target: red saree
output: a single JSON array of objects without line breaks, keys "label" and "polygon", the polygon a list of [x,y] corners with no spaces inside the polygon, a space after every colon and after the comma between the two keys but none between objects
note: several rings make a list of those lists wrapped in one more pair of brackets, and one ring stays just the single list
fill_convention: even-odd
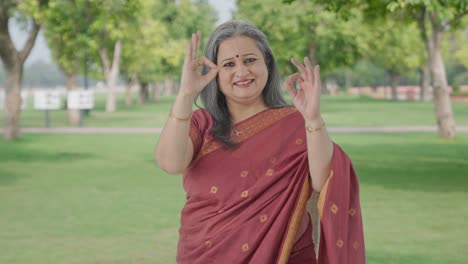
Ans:
[{"label": "red saree", "polygon": [[[266,109],[265,110],[237,124],[236,129],[242,132],[239,136],[233,135],[233,139],[240,143],[236,148],[226,149],[208,133],[212,126],[211,116],[206,110],[202,109],[193,112],[190,135],[194,145],[194,157],[189,168],[184,172],[183,185],[187,194],[186,203],[182,211],[177,254],[177,263],[183,264],[188,263],[287,263],[291,253],[311,189],[309,178],[305,131],[303,118],[294,108]],[[339,147],[335,145],[332,166],[332,172],[322,193],[320,201],[322,220],[321,226],[322,231],[318,261],[309,264],[344,263],[364,263],[364,244],[356,176],[349,160]]]}]

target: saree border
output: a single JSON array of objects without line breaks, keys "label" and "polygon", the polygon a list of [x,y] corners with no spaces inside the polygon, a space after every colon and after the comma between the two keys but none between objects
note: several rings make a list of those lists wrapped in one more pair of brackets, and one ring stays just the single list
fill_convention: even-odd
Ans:
[{"label": "saree border", "polygon": [[[240,122],[235,125],[237,130],[243,131],[241,132],[243,133],[237,136],[232,132],[232,138],[236,143],[240,143],[248,139],[268,127],[279,121],[285,117],[297,111],[294,107],[284,107],[282,108],[271,108],[259,113]],[[223,147],[222,143],[213,137],[210,137],[208,141],[203,144],[198,155],[197,160]]]},{"label": "saree border", "polygon": [[293,214],[286,230],[286,237],[281,247],[280,252],[277,263],[282,264],[287,264],[295,241],[294,241],[302,219],[302,215],[306,208],[308,198],[309,199],[311,191],[310,189],[309,178],[308,173],[307,176],[303,182],[300,194],[297,202],[294,209]]},{"label": "saree border", "polygon": [[324,205],[328,191],[328,187],[331,179],[333,176],[333,171],[331,168],[329,176],[326,181],[323,187],[321,193],[320,191],[319,197],[317,203],[317,207],[321,221],[323,217],[323,211]]}]

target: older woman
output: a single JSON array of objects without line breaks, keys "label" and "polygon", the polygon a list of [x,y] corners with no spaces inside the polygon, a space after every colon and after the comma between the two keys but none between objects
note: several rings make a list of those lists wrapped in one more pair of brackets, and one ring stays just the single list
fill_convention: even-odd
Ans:
[{"label": "older woman", "polygon": [[[173,174],[183,173],[183,185],[188,197],[182,212],[177,258],[179,263],[365,263],[364,246],[357,177],[349,159],[343,151],[330,140],[320,113],[320,85],[319,66],[313,67],[307,58],[301,63],[292,59],[299,72],[288,77],[285,84],[293,99],[294,107],[288,106],[281,94],[280,80],[274,58],[265,35],[252,24],[242,21],[230,21],[219,26],[211,35],[206,46],[205,56],[199,59],[197,55],[201,37],[200,33],[193,34],[192,40],[188,42],[182,74],[181,87],[156,147],[155,157],[162,169]],[[312,224],[306,210],[306,203],[313,190],[321,193],[318,206],[321,218],[321,238],[318,259],[315,254],[312,238]],[[192,112],[192,106],[199,95],[204,107]],[[197,70],[203,66],[202,74]],[[300,89],[294,88],[295,81]]]}]

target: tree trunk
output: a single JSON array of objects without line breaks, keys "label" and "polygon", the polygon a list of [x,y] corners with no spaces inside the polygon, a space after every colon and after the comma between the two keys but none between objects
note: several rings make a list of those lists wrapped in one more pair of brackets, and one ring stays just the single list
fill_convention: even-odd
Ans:
[{"label": "tree trunk", "polygon": [[144,104],[148,101],[149,97],[149,92],[148,85],[150,85],[146,82],[142,82],[140,83],[139,96],[139,102],[140,104]]},{"label": "tree trunk", "polygon": [[441,52],[441,44],[443,35],[443,31],[437,31],[438,27],[433,26],[432,40],[434,49],[431,55],[431,61],[430,66],[433,83],[434,101],[439,135],[445,138],[451,139],[455,138],[456,133],[455,128],[455,122],[453,117],[452,106],[448,90],[445,68]]},{"label": "tree trunk", "polygon": [[168,96],[172,95],[173,87],[174,84],[172,79],[167,79],[164,81],[164,85],[165,95]]},{"label": "tree trunk", "polygon": [[390,77],[390,81],[392,94],[392,100],[396,101],[397,99],[398,101],[398,91],[397,91],[400,80],[400,76],[399,74],[392,71],[389,72]]},{"label": "tree trunk", "polygon": [[345,72],[345,91],[346,91],[351,87],[352,83],[352,74],[350,69],[346,69]]},{"label": "tree trunk", "polygon": [[160,94],[160,86],[158,82],[153,82],[152,87],[153,88],[152,91],[152,101],[157,102],[159,100]]},{"label": "tree trunk", "polygon": [[21,94],[22,65],[17,64],[6,69],[6,88],[5,95],[4,118],[4,122],[3,126],[4,130],[4,138],[7,140],[12,140],[18,138],[20,130],[19,124],[21,111],[21,102],[22,104]]},{"label": "tree trunk", "polygon": [[17,51],[11,39],[8,27],[9,16],[12,12],[9,11],[13,2],[9,3],[7,2],[1,4],[2,9],[0,9],[0,57],[3,63],[6,74],[5,93],[5,103],[3,115],[4,115],[3,122],[4,138],[7,140],[13,140],[19,137],[20,129],[19,125],[21,109],[21,86],[23,66],[24,62],[29,55],[31,50],[33,47],[38,33],[40,29],[40,25],[33,20],[33,26],[23,47],[20,51]]},{"label": "tree trunk", "polygon": [[[453,116],[452,107],[447,87],[447,83],[444,63],[442,58],[441,49],[444,28],[436,15],[428,12],[425,8],[422,8],[418,19],[418,23],[421,35],[426,48],[429,62],[430,72],[432,79],[432,84],[435,108],[435,112],[438,128],[439,135],[445,138],[451,139],[455,138],[455,122]],[[428,18],[431,25],[431,36],[426,28],[426,22]]]},{"label": "tree trunk", "polygon": [[430,68],[428,64],[424,64],[426,65],[422,65],[419,69],[420,73],[420,100],[423,101],[427,101],[431,99],[430,93],[429,88],[430,90]]},{"label": "tree trunk", "polygon": [[[67,73],[65,74],[66,82],[66,87],[67,93],[76,89],[77,73],[76,71],[72,73]],[[78,126],[80,122],[80,110],[78,109],[68,109],[68,122],[70,126]]]},{"label": "tree trunk", "polygon": [[132,82],[128,82],[126,83],[125,100],[125,105],[127,108],[131,108],[133,106],[132,93],[132,88],[133,84]]},{"label": "tree trunk", "polygon": [[107,86],[108,90],[106,102],[106,112],[115,112],[116,108],[116,85],[119,72],[120,56],[121,56],[122,48],[121,40],[117,40],[114,47],[114,52],[112,64],[111,64],[107,54],[106,48],[102,47],[99,49],[99,53],[103,62],[106,81]]},{"label": "tree trunk", "polygon": [[134,84],[134,80],[136,75],[135,73],[131,79],[127,74],[126,77],[126,81],[125,100],[125,105],[127,108],[131,108],[133,106],[132,93],[132,89]]}]

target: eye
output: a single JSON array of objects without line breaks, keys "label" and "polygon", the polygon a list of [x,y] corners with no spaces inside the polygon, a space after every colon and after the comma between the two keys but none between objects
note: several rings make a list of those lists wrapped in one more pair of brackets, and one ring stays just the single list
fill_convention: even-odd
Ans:
[{"label": "eye", "polygon": [[233,67],[234,65],[234,63],[233,62],[229,62],[225,64],[224,63],[223,67]]},{"label": "eye", "polygon": [[256,61],[258,59],[254,58],[247,58],[245,61],[245,63],[252,63]]}]

